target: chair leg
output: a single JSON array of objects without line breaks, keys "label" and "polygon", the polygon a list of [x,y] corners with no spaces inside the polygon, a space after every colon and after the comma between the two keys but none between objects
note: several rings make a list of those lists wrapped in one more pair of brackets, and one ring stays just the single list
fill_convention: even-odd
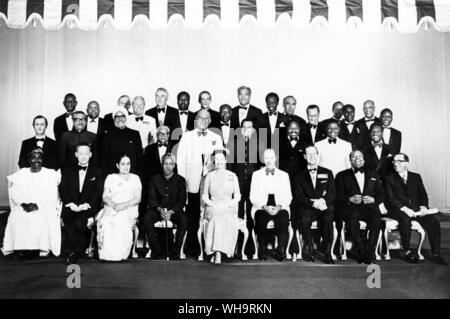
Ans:
[{"label": "chair leg", "polygon": [[145,238],[144,236],[146,243],[145,241],[144,247],[149,249],[146,255],[145,254],[145,258],[150,259],[151,259],[151,248],[149,244],[149,240],[147,234],[145,234]]},{"label": "chair leg", "polygon": [[425,259],[421,252],[422,246],[424,242],[425,238],[425,232],[422,228],[418,230],[418,232],[420,236],[420,240],[418,248],[418,252],[417,253],[420,261]]},{"label": "chair leg", "polygon": [[341,255],[342,260],[347,260],[347,253],[345,245],[346,242],[345,237],[345,222],[343,222],[341,233],[341,244],[340,242],[342,252]]},{"label": "chair leg", "polygon": [[299,231],[300,230],[296,229],[295,234],[296,239],[298,244],[298,248],[299,250],[298,254],[293,253],[293,259],[294,263],[297,259],[302,259],[302,245],[300,237]]},{"label": "chair leg", "polygon": [[389,240],[388,242],[389,234],[390,230],[386,224],[386,227],[384,231],[384,241],[386,245],[386,254],[384,255],[384,259],[387,260],[391,260],[389,246]]},{"label": "chair leg", "polygon": [[132,252],[132,258],[134,259],[138,258],[138,255],[136,251],[136,247],[138,239],[139,231],[137,225],[135,225],[133,230],[134,236],[134,240]]},{"label": "chair leg", "polygon": [[91,227],[90,232],[90,241],[89,246],[87,250],[87,253],[88,257],[92,258],[93,256],[93,245],[94,235],[94,231]]},{"label": "chair leg", "polygon": [[253,240],[254,242],[255,252],[253,256],[253,260],[258,260],[258,247],[256,234],[253,228],[252,233]]},{"label": "chair leg", "polygon": [[337,260],[337,258],[335,254],[334,255],[334,250],[336,243],[338,235],[338,232],[336,226],[336,224],[337,223],[333,222],[333,236],[331,248],[331,254],[332,260]]},{"label": "chair leg", "polygon": [[200,254],[198,258],[198,261],[202,261],[204,260],[204,256],[202,240],[203,229],[203,225],[204,224],[200,223],[200,226],[197,232],[197,236],[200,248]]},{"label": "chair leg", "polygon": [[241,257],[242,261],[247,261],[248,259],[248,258],[245,254],[245,249],[248,239],[249,234],[248,230],[245,225],[244,228],[240,231],[242,232],[244,236],[241,251]]},{"label": "chair leg", "polygon": [[181,260],[185,260],[186,258],[186,256],[184,252],[184,248],[187,236],[187,231],[186,231],[183,238],[182,243],[180,250],[180,258]]},{"label": "chair leg", "polygon": [[381,251],[380,253],[382,245],[381,244],[382,235],[382,231],[380,230],[375,250],[375,254],[376,260],[381,260]]},{"label": "chair leg", "polygon": [[290,224],[288,229],[289,235],[288,242],[286,250],[286,258],[289,260],[293,259],[292,258],[292,256],[289,251],[290,247],[293,237],[293,230],[291,226],[290,227]]}]

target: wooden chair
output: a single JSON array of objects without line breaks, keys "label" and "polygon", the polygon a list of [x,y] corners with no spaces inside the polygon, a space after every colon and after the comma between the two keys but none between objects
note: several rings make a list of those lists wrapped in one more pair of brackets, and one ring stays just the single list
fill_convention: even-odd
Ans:
[{"label": "wooden chair", "polygon": [[[293,230],[290,222],[289,221],[288,231],[289,235],[288,242],[286,250],[286,259],[291,260],[293,256],[289,253],[289,249],[292,241],[293,235]],[[253,256],[253,260],[258,260],[258,244],[257,237],[255,232],[255,228],[253,228],[252,232],[254,243],[255,249],[255,253]],[[267,225],[267,229],[274,229],[274,221],[270,220]],[[277,239],[275,236],[275,249],[277,246]]]},{"label": "wooden chair", "polygon": [[[161,221],[156,222],[154,225],[155,228],[163,229],[167,227],[169,229],[171,229],[174,237],[174,242],[177,229],[176,224],[174,224],[171,220],[167,221],[167,226],[165,222],[161,220]],[[184,253],[184,248],[186,240],[187,235],[187,231],[183,237],[182,244],[180,250],[180,259],[182,260],[186,259],[186,255]],[[144,258],[151,259],[151,249],[149,245],[148,244],[148,240],[147,238],[147,243],[143,245],[148,247],[149,249]],[[167,257],[167,261],[169,259],[168,255]]]},{"label": "wooden chair", "polygon": [[[352,246],[352,242],[348,241],[348,243],[345,239],[345,223],[343,223],[343,226],[341,232],[341,245],[343,245],[344,250],[343,248],[342,260],[347,260],[347,255],[346,251],[351,249]],[[376,260],[381,260],[381,256],[379,252],[381,246],[382,236],[382,231],[380,230],[375,250],[375,254]],[[361,230],[366,230],[367,226],[367,224],[363,221],[359,221],[360,229]],[[367,237],[369,237],[369,231],[367,231]]]}]

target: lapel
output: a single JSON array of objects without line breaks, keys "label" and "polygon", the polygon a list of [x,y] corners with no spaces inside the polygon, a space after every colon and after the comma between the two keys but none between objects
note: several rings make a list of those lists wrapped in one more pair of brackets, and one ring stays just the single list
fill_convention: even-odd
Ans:
[{"label": "lapel", "polygon": [[364,187],[362,191],[362,194],[366,193],[365,192],[368,188],[368,183],[371,178],[368,173],[366,169],[364,169]]},{"label": "lapel", "polygon": [[[92,173],[92,170],[91,165],[88,165],[88,168],[87,168],[85,177],[80,194],[82,194],[85,190],[86,183],[89,181],[91,173]],[[78,179],[79,181],[79,178]]]},{"label": "lapel", "polygon": [[282,121],[283,117],[281,113],[279,112],[277,112],[277,117],[276,126],[278,129],[283,121],[283,119]]},{"label": "lapel", "polygon": [[[313,184],[312,179],[308,170],[307,168],[304,172],[304,179],[312,191],[313,194],[315,191],[314,185]],[[316,188],[317,186],[317,176],[316,178]],[[318,172],[317,170],[317,174],[318,176]]]},{"label": "lapel", "polygon": [[[350,178],[353,182],[356,188],[356,189],[360,195],[363,193],[364,189],[362,190],[361,191],[358,182],[352,169],[349,169],[349,172]],[[366,177],[366,173],[364,174],[365,176],[364,187],[365,189]]]},{"label": "lapel", "polygon": [[81,194],[79,190],[80,188],[80,183],[79,172],[77,168],[75,167],[73,171],[74,177],[73,175],[73,180],[75,180],[75,183],[73,184],[71,184],[75,186],[75,193],[77,194]]}]

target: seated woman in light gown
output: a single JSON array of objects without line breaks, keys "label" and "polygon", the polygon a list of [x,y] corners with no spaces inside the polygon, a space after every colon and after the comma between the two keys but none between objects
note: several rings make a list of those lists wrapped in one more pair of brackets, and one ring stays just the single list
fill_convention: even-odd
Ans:
[{"label": "seated woman in light gown", "polygon": [[30,152],[28,158],[30,167],[22,168],[17,172],[7,177],[8,181],[11,212],[9,216],[5,231],[2,251],[6,255],[15,252],[19,260],[26,259],[39,252],[39,256],[47,256],[51,250],[54,256],[59,256],[61,247],[61,232],[60,223],[61,205],[58,194],[58,185],[61,179],[60,172],[42,167],[44,155],[41,148],[36,148]]},{"label": "seated woman in light gown", "polygon": [[119,261],[127,259],[130,253],[133,243],[133,229],[136,223],[138,216],[138,207],[141,200],[141,191],[142,187],[140,179],[137,175],[130,173],[130,157],[124,154],[120,156],[116,163],[119,173],[108,175],[105,181],[103,197],[104,207],[99,213],[97,217],[97,239],[98,243],[99,259],[111,261]]},{"label": "seated woman in light gown", "polygon": [[206,206],[204,216],[208,221],[205,232],[205,251],[208,255],[215,254],[210,261],[217,264],[221,264],[221,253],[226,254],[229,258],[233,257],[238,235],[238,204],[241,198],[237,176],[234,173],[226,169],[226,158],[224,152],[216,152],[215,157],[215,170],[210,172],[206,177],[204,182],[202,198],[203,202]]}]

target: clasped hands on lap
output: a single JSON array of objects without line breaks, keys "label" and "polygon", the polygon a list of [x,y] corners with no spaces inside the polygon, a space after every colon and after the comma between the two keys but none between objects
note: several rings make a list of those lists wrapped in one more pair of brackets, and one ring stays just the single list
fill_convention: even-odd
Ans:
[{"label": "clasped hands on lap", "polygon": [[349,200],[350,202],[357,205],[363,204],[368,205],[366,204],[371,204],[375,203],[375,201],[374,197],[366,195],[354,195],[349,198]]},{"label": "clasped hands on lap", "polygon": [[172,210],[167,210],[166,208],[158,207],[157,206],[157,210],[160,214],[160,218],[165,221],[170,221],[171,217],[175,212]]},{"label": "clasped hands on lap", "polygon": [[26,212],[32,212],[37,210],[40,208],[36,205],[38,204],[32,203],[22,203],[21,206]]}]

